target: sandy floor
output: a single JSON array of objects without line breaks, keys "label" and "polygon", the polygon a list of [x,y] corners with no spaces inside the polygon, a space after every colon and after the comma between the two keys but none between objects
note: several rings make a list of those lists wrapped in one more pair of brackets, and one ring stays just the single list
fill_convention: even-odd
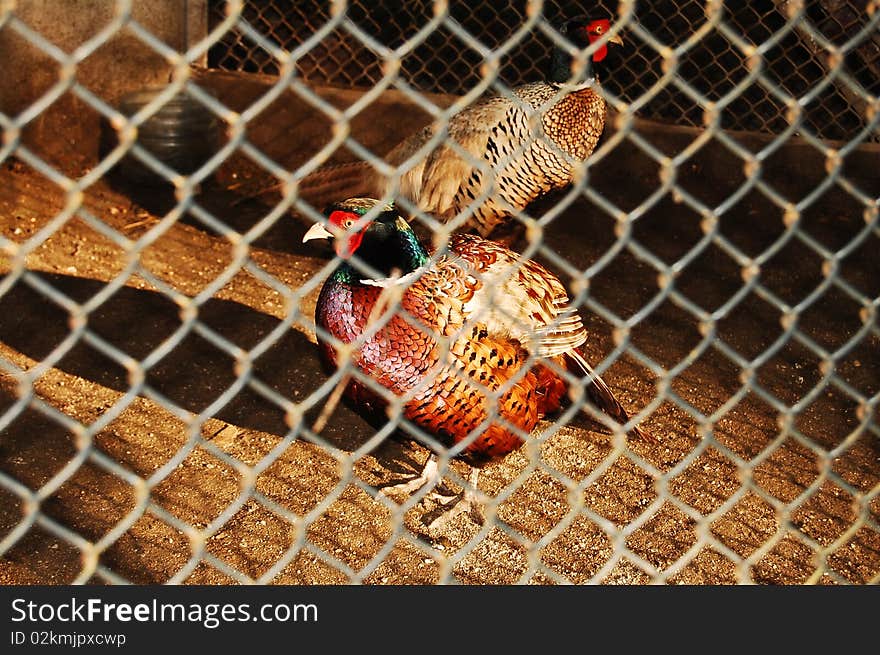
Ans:
[{"label": "sandy floor", "polygon": [[[231,583],[248,578],[287,584],[343,583],[355,579],[376,584],[562,582],[725,584],[732,583],[876,582],[880,573],[880,434],[874,410],[858,403],[880,393],[880,335],[849,290],[871,300],[880,296],[877,226],[842,257],[835,275],[848,286],[828,284],[821,256],[801,239],[786,240],[781,211],[754,189],[722,216],[719,241],[705,244],[700,215],[670,192],[650,201],[633,229],[633,238],[665,265],[687,259],[668,295],[656,269],[624,247],[590,278],[590,303],[581,311],[594,337],[587,347],[593,363],[610,362],[604,376],[628,408],[646,411],[644,424],[660,441],[617,443],[602,425],[582,414],[541,425],[533,444],[483,468],[478,483],[494,519],[481,526],[464,514],[439,532],[425,526],[437,508],[433,501],[377,496],[376,489],[418,470],[430,452],[410,438],[371,440],[376,430],[341,403],[317,438],[308,431],[330,392],[316,356],[311,318],[327,253],[300,243],[309,221],[288,210],[254,239],[243,265],[237,249],[190,210],[176,219],[170,195],[100,180],[86,190],[81,209],[65,221],[63,190],[26,164],[8,159],[0,169],[0,234],[28,251],[5,249],[0,304],[2,431],[0,441],[0,538],[13,535],[15,543],[0,560],[0,583],[66,583],[74,580],[154,582]],[[546,230],[542,258],[569,282],[572,273],[596,265],[617,244],[614,222],[595,204],[580,196]],[[268,174],[239,151],[203,187],[194,202],[240,233],[250,230],[270,212],[278,194],[253,195],[271,183]],[[284,98],[264,111],[248,137],[285,167],[302,164],[327,141],[330,123],[302,101]],[[590,185],[627,212],[657,192],[659,166],[626,140],[592,171]],[[864,208],[848,193],[833,187],[802,214],[799,228],[822,247],[838,252],[865,230]],[[680,188],[710,207],[721,203],[743,183],[742,163],[717,145],[705,148],[678,170]],[[354,119],[351,133],[380,154],[393,144],[392,135],[426,120],[390,93]],[[231,107],[245,107],[265,89],[228,75],[206,80]],[[802,199],[818,180],[768,164],[765,179],[788,198]],[[48,146],[42,155],[70,175],[83,174],[96,144],[80,141],[66,160]],[[745,291],[741,266],[729,255],[733,248],[751,258],[770,251],[759,273],[763,291]],[[139,393],[131,393],[130,371],[110,354],[107,345],[138,360],[156,355]],[[37,524],[23,523],[24,504],[10,481],[44,495]],[[625,344],[602,313],[627,317],[651,307]],[[798,309],[797,336],[785,338],[784,320],[769,296]],[[70,303],[88,306],[88,338],[75,339]],[[689,310],[716,311],[728,302],[729,310],[708,331]],[[240,378],[235,352],[254,352],[251,375]],[[878,194],[876,172],[852,176],[867,194]],[[836,353],[833,381],[823,376],[821,351]],[[454,461],[446,482],[453,490],[469,471]],[[353,102],[353,93],[327,90],[325,97],[338,107]],[[187,322],[187,298],[199,298],[198,327]],[[138,244],[137,263],[131,264],[123,244]],[[795,407],[789,432],[779,408]],[[37,286],[46,284],[59,294],[52,300]],[[138,496],[140,480],[148,480],[149,496]],[[335,160],[353,159],[343,146]]]}]

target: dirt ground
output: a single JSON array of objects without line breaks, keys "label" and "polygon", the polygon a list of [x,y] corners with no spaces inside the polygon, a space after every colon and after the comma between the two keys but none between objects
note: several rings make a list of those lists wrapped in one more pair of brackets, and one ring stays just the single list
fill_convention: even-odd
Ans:
[{"label": "dirt ground", "polygon": [[[755,187],[731,203],[717,225],[721,241],[680,193],[659,190],[664,177],[657,162],[628,140],[617,142],[611,125],[606,157],[591,169],[589,185],[626,213],[640,209],[631,236],[654,260],[621,246],[613,219],[594,202],[579,195],[545,229],[544,245],[564,261],[537,254],[565,279],[590,269],[589,303],[581,312],[592,335],[587,352],[627,407],[639,412],[659,443],[616,443],[606,427],[582,414],[542,423],[532,444],[482,469],[478,485],[496,516],[482,527],[464,514],[439,533],[427,529],[433,501],[377,496],[376,489],[418,471],[430,451],[410,438],[371,439],[376,430],[341,403],[316,439],[309,431],[330,393],[314,347],[313,305],[330,257],[300,240],[310,221],[295,210],[284,211],[268,227],[262,222],[279,199],[270,175],[239,147],[203,185],[192,206],[178,213],[170,190],[131,186],[107,174],[84,190],[81,204],[19,157],[0,166],[0,232],[7,241],[0,262],[0,365],[0,537],[15,540],[0,561],[0,584],[106,582],[227,584],[251,579],[280,584],[578,583],[773,584],[877,582],[880,571],[880,434],[875,412],[880,385],[880,329],[859,296],[876,305],[880,292],[877,218],[839,184],[829,186],[801,213],[797,229],[807,238],[787,238],[783,211]],[[300,166],[329,142],[331,121],[315,106],[290,91],[267,106],[249,126],[247,138],[285,168]],[[27,147],[66,174],[77,178],[95,167],[99,150],[97,116],[75,101],[60,101],[48,119],[24,134]],[[745,181],[743,162],[713,141],[677,168],[679,189],[710,208],[725,202]],[[351,119],[351,135],[381,155],[403,134],[429,120],[395,92],[386,92]],[[822,159],[791,146],[765,160],[761,180],[795,204],[820,186],[826,174]],[[259,79],[206,73],[200,81],[235,111],[243,111],[267,90]],[[319,207],[334,194],[356,195],[358,180],[341,172],[326,183],[303,187],[303,196]],[[870,198],[880,195],[880,176],[854,155],[844,176]],[[670,129],[643,133],[660,153],[677,153],[694,135]],[[245,260],[235,240],[202,221],[199,207],[252,241]],[[41,513],[34,524],[24,520],[26,505],[17,485],[40,493]],[[344,110],[360,97],[350,90],[322,89],[323,100]],[[643,314],[626,339],[603,316]],[[142,386],[122,359],[119,354],[152,364]],[[760,257],[759,275],[745,277],[739,257]],[[446,484],[453,489],[469,472],[455,461]],[[796,325],[785,319],[771,297],[796,310]],[[86,337],[70,309],[88,308]],[[197,328],[187,321],[191,297],[199,300]],[[350,162],[355,156],[342,145],[330,161]],[[235,356],[254,351],[250,376]],[[669,281],[655,267],[682,262]],[[839,254],[832,265],[817,254],[816,245]],[[714,324],[694,317],[721,309]],[[833,355],[833,371],[822,364],[822,351]]]}]

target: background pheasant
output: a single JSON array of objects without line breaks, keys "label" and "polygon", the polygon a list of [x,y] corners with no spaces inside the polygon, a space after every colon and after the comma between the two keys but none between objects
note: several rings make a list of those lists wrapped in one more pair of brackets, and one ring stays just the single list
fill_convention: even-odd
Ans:
[{"label": "background pheasant", "polygon": [[[455,148],[446,141],[431,150],[426,145],[444,124],[432,124],[403,141],[388,154],[386,161],[400,170],[399,189],[394,178],[377,177],[374,186],[385,197],[403,197],[424,212],[443,222],[448,222],[472,205],[473,213],[462,216],[455,225],[464,231],[474,231],[486,237],[507,218],[550,191],[563,188],[572,182],[576,167],[591,155],[603,131],[606,117],[606,104],[591,69],[607,55],[607,47],[604,43],[593,53],[584,70],[573,71],[574,58],[567,50],[557,47],[553,51],[547,80],[518,86],[512,90],[513,97],[499,95],[488,97],[453,116],[446,125],[447,139],[455,142]],[[582,50],[609,33],[610,21],[577,17],[560,26],[559,33]],[[620,37],[614,34],[605,43],[622,44]],[[536,113],[540,115],[540,121],[533,120]]]},{"label": "background pheasant", "polygon": [[[403,400],[403,417],[449,443],[467,442],[463,452],[474,465],[517,449],[542,417],[561,408],[570,381],[577,381],[575,391],[585,388],[593,403],[619,423],[626,424],[630,418],[609,388],[592,370],[578,349],[588,338],[578,313],[570,306],[563,284],[545,268],[498,244],[474,235],[454,234],[445,253],[430,257],[408,224],[390,205],[364,226],[364,215],[380,202],[363,198],[346,201],[329,208],[330,232],[320,223],[310,228],[303,240],[335,237],[336,253],[344,259],[322,287],[315,311],[319,345],[324,359],[334,369],[341,362],[332,341],[356,345],[352,356],[358,370]],[[388,402],[366,382],[353,378],[346,391],[359,410],[381,415]],[[390,292],[400,303],[389,303],[389,317],[382,317],[381,296]],[[370,276],[350,256],[382,275]],[[431,461],[416,487],[428,480]],[[494,408],[489,394],[500,394]],[[639,436],[648,436],[637,427],[632,428]],[[467,496],[460,509],[469,507]]]}]

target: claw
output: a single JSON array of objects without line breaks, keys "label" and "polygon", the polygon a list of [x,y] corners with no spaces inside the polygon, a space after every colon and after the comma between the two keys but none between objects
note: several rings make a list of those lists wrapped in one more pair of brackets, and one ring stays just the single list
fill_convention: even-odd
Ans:
[{"label": "claw", "polygon": [[440,481],[439,468],[436,454],[432,453],[428,459],[421,473],[402,483],[385,486],[380,489],[379,493],[387,497],[390,492],[403,492],[410,495],[427,485],[432,483],[435,487],[426,497],[444,507],[438,516],[430,521],[425,520],[427,515],[423,517],[423,522],[430,532],[442,531],[456,517],[463,512],[467,512],[472,520],[482,526],[485,520],[481,504],[477,498],[476,492],[479,473],[479,469],[473,467],[469,482],[463,491],[457,494],[444,494],[435,489]]},{"label": "claw", "polygon": [[443,532],[453,519],[466,511],[470,518],[478,525],[482,526],[485,521],[482,504],[478,499],[476,492],[479,473],[479,469],[473,467],[469,483],[461,493],[454,496],[442,504],[448,508],[443,511],[434,519],[426,524],[430,533]]},{"label": "claw", "polygon": [[439,472],[436,454],[432,453],[428,459],[421,473],[413,477],[412,479],[402,483],[382,487],[379,491],[380,494],[387,496],[389,491],[399,491],[411,495],[426,485],[430,483],[439,481]]}]

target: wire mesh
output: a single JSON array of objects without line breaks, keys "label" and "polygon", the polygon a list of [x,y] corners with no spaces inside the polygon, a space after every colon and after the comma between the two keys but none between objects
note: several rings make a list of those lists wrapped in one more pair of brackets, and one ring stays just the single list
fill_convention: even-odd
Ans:
[{"label": "wire mesh", "polygon": [[[3,205],[3,369],[2,536],[3,580],[57,582],[617,582],[805,582],[876,583],[880,578],[880,503],[877,287],[878,191],[870,174],[849,171],[842,160],[878,137],[878,11],[872,2],[597,2],[620,26],[626,52],[608,63],[602,85],[618,120],[594,158],[603,163],[622,151],[652,174],[644,197],[629,197],[637,176],[596,166],[546,213],[544,238],[528,252],[567,278],[578,310],[603,347],[595,370],[630,384],[623,399],[667,437],[658,447],[629,442],[620,431],[592,442],[571,419],[583,406],[541,426],[540,435],[484,474],[478,490],[488,518],[437,536],[421,530],[426,491],[398,502],[377,491],[401,467],[377,456],[400,429],[412,442],[390,458],[417,458],[438,450],[445,487],[466,489],[470,481],[451,453],[395,415],[361,442],[314,422],[324,408],[335,409],[341,375],[285,367],[284,355],[306,361],[296,334],[314,335],[314,295],[339,260],[286,259],[263,245],[291,212],[317,222],[323,211],[298,192],[299,185],[343,148],[381,169],[381,158],[351,135],[356,115],[392,88],[413,106],[444,115],[432,93],[462,95],[491,86],[498,91],[543,77],[555,20],[580,10],[576,3],[312,2],[208,2],[208,31],[176,50],[132,17],[131,3],[119,0],[111,23],[69,53],[21,19],[15,3],[3,5],[0,27],[57,64],[59,77],[21,110],[2,109],[4,172],[19,195]],[[77,80],[84,62],[118,32],[129,33],[168,62],[168,83],[133,116]],[[225,123],[226,141],[191,171],[174,170],[143,145],[150,118],[183,94]],[[111,127],[116,141],[90,166],[73,171],[47,156],[25,133],[66,93]],[[333,127],[327,139],[288,167],[265,147],[290,133],[259,141],[257,133],[284,92]],[[283,185],[282,199],[247,223],[200,191],[244,159]],[[169,210],[134,214],[93,196],[131,156],[175,190]],[[821,182],[795,195],[770,178],[770,166],[793,134],[824,170]],[[207,51],[209,68],[261,75],[266,88],[241,107],[230,107],[191,66]],[[695,189],[687,175],[710,140],[737,173],[728,189]],[[687,145],[672,156],[632,121],[635,116],[693,127]],[[605,232],[573,235],[552,227],[588,206]],[[316,89],[326,85],[364,92],[342,110]],[[739,231],[730,218],[743,206],[762,214]],[[29,222],[12,205],[35,197],[43,203]],[[827,214],[823,198],[842,198],[850,220]],[[737,129],[770,134],[755,150],[743,144]],[[673,206],[690,216],[687,225],[657,223]],[[55,550],[68,565],[41,571],[40,559]],[[766,329],[748,334],[729,327],[737,316]],[[700,274],[706,261],[732,275],[715,281]],[[803,286],[785,286],[802,268],[811,270]],[[104,256],[114,263],[99,273],[87,261]],[[46,253],[59,244],[65,256],[55,261]],[[595,241],[589,260],[574,256]],[[40,347],[18,347],[36,334]],[[128,298],[137,316],[120,310]],[[242,307],[258,308],[236,322]]]},{"label": "wire mesh", "polygon": [[[820,44],[824,41],[840,47],[855,38],[857,42],[848,47],[839,70],[874,97],[878,92],[878,44],[876,34],[863,31],[870,20],[867,0],[846,2],[805,2],[805,17],[814,28],[792,27],[787,12],[793,4],[780,0],[747,3],[723,3],[724,21],[743,42],[756,46],[767,44],[762,63],[765,75],[785,94],[800,98],[816,87],[824,87],[806,106],[803,123],[822,139],[851,140],[865,127],[865,114],[853,100],[856,94],[845,81],[824,85],[829,72],[828,53]],[[663,76],[663,47],[678,49],[698,30],[702,38],[682,50],[674,76],[707,98],[717,102],[749,75],[745,52],[722,31],[710,24],[713,3],[673,1],[641,2],[633,19],[621,32],[626,43],[636,44],[609,66],[605,83],[610,92],[630,103],[643,97]],[[413,88],[427,92],[465,94],[481,80],[479,49],[441,25],[401,58],[402,73]],[[311,82],[349,87],[370,87],[383,78],[382,58],[342,27],[331,30],[297,59],[298,73]],[[330,20],[330,3],[275,0],[245,6],[244,16],[255,30],[287,50],[294,50]],[[433,17],[433,2],[351,3],[346,17],[371,37],[390,48],[397,48]],[[526,19],[528,3],[449,3],[449,16],[481,45],[492,50],[507,43]],[[784,101],[756,81],[739,90],[723,109],[722,124],[727,129],[779,133],[787,128]],[[261,46],[232,29],[209,50],[209,65],[228,70],[277,74],[280,65]],[[516,39],[516,47],[506,53],[499,76],[509,87],[543,78],[543,64],[554,44],[536,29]],[[640,107],[640,116],[691,126],[703,126],[704,107],[677,84],[665,84]],[[543,13],[551,21],[582,12],[580,2],[544,2]],[[637,25],[651,34],[656,43],[643,43],[629,31]],[[213,2],[210,16],[216,23],[224,17],[224,2]],[[595,9],[613,16],[615,3],[598,2]]]}]

